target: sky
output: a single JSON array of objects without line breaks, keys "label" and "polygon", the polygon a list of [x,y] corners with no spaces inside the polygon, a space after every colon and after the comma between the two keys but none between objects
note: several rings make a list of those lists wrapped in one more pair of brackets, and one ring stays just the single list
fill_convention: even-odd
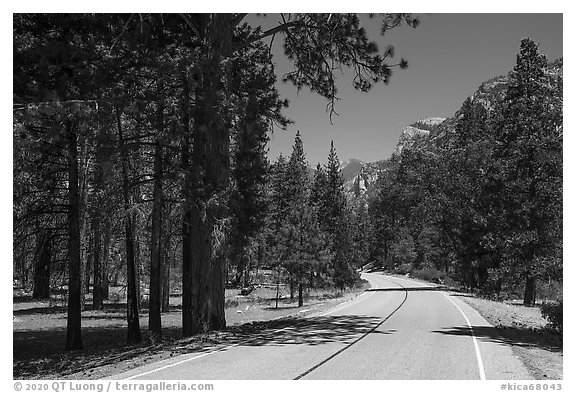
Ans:
[{"label": "sky", "polygon": [[[481,83],[496,76],[507,74],[514,66],[521,39],[528,36],[539,44],[541,53],[553,60],[563,56],[563,14],[487,14],[470,13],[466,14],[420,14],[421,24],[415,30],[406,25],[388,32],[384,37],[379,34],[378,21],[361,17],[370,37],[383,49],[390,44],[396,48],[394,63],[405,57],[410,65],[407,70],[395,69],[389,84],[377,84],[367,93],[354,91],[350,72],[338,76],[339,99],[335,108],[340,116],[334,116],[332,125],[326,109],[326,100],[305,88],[299,92],[291,85],[278,82],[277,87],[281,95],[290,101],[290,106],[284,113],[294,122],[286,131],[275,129],[269,143],[269,157],[272,162],[281,153],[289,155],[297,131],[300,131],[309,164],[314,166],[317,162],[326,163],[331,139],[341,160],[355,158],[370,162],[388,158],[393,150],[404,127],[425,117],[450,117],[458,110],[464,100],[475,92]],[[293,68],[283,54],[280,37],[276,37],[273,51],[277,74],[281,76]],[[251,15],[247,20],[251,24],[257,23],[266,28],[276,25],[279,19],[277,13],[264,16]]]}]

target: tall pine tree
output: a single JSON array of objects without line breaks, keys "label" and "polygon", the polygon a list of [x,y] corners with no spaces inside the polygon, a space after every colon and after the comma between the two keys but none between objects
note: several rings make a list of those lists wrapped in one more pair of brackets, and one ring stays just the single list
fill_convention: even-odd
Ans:
[{"label": "tall pine tree", "polygon": [[536,280],[550,266],[555,264],[562,254],[562,113],[561,96],[554,94],[553,84],[560,82],[546,75],[545,70],[547,63],[546,57],[539,53],[537,43],[525,37],[522,42],[503,105],[501,114],[496,125],[498,147],[496,153],[501,172],[502,186],[501,199],[507,258],[510,270],[525,280],[524,305],[534,305],[536,296]]}]

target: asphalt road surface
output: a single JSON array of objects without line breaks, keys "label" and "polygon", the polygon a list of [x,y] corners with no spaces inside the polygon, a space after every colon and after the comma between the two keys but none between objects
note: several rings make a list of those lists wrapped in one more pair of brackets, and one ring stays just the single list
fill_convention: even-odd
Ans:
[{"label": "asphalt road surface", "polygon": [[472,308],[456,296],[451,296],[433,286],[408,279],[386,276],[379,273],[365,273],[362,277],[370,281],[372,289],[354,299],[322,314],[301,319],[297,324],[281,329],[268,330],[257,333],[246,340],[212,350],[188,354],[137,368],[123,374],[112,376],[111,379],[193,380],[310,379],[354,380],[377,379],[463,380],[474,379],[533,379],[524,365],[512,352],[511,348],[499,340],[495,329]]}]

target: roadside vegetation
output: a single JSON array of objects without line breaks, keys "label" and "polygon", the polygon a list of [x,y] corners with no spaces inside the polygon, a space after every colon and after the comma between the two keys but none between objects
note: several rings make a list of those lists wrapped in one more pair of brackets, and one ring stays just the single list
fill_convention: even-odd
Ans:
[{"label": "roadside vegetation", "polygon": [[534,41],[527,38],[522,40],[514,69],[494,91],[487,89],[467,99],[454,116],[435,127],[427,139],[403,149],[401,155],[393,156],[377,182],[375,195],[369,202],[369,260],[374,267],[463,289],[494,300],[521,299],[525,307],[546,301],[545,312],[556,327],[562,327],[563,239],[562,223],[563,191],[562,180],[563,112],[562,59],[549,63]]}]

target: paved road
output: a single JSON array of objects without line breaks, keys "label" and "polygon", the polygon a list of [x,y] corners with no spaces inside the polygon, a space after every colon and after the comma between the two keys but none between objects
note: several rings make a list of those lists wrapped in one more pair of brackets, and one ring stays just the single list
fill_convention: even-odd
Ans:
[{"label": "paved road", "polygon": [[296,326],[261,332],[251,338],[217,350],[185,355],[172,359],[140,367],[129,372],[111,377],[113,379],[197,380],[252,379],[422,379],[426,380],[441,379],[453,380],[474,379],[532,379],[528,371],[519,359],[514,356],[510,348],[498,340],[495,329],[474,310],[456,296],[450,296],[434,287],[404,278],[391,277],[376,273],[367,273],[362,276],[371,282],[372,290],[323,314],[302,319]]}]

